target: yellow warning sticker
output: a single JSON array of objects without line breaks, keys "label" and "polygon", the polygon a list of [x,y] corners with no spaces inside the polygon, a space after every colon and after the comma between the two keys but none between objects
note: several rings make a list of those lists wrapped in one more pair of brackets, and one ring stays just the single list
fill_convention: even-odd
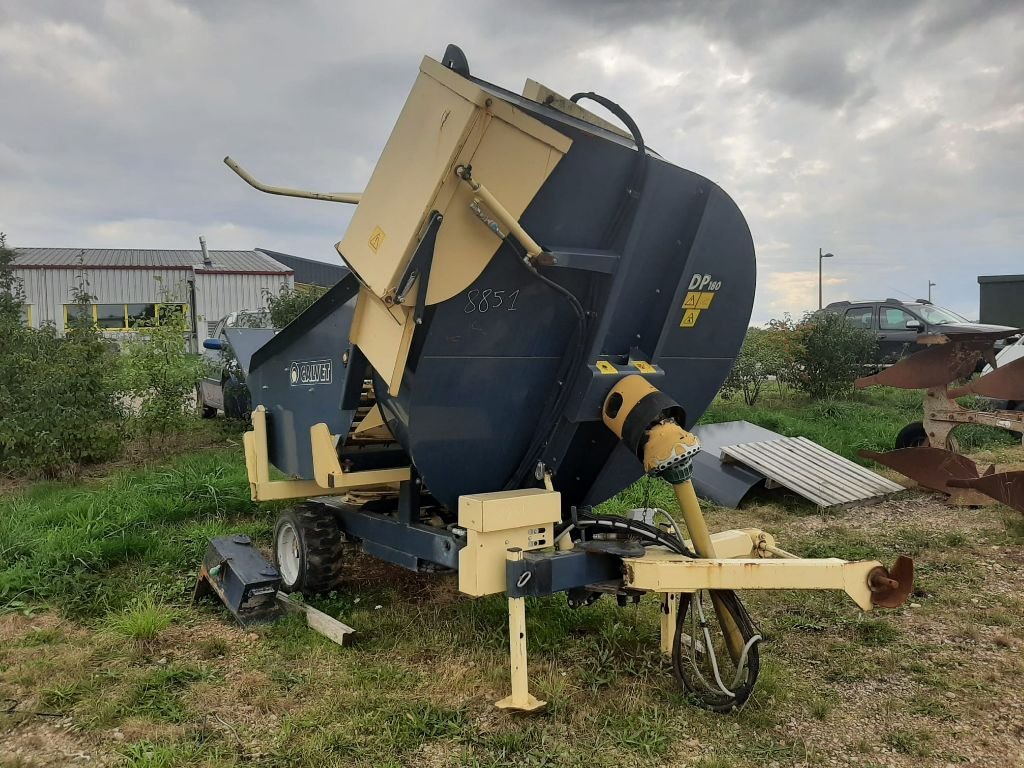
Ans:
[{"label": "yellow warning sticker", "polygon": [[680,327],[687,328],[695,326],[699,317],[701,310],[695,309],[686,309],[684,312]]},{"label": "yellow warning sticker", "polygon": [[632,364],[636,369],[642,373],[654,373],[656,372],[654,367],[648,363],[643,361],[634,361]]},{"label": "yellow warning sticker", "polygon": [[701,310],[708,309],[710,306],[715,294],[714,292],[703,292],[697,295],[699,296],[696,306],[694,308]]},{"label": "yellow warning sticker", "polygon": [[614,374],[618,372],[617,368],[609,362],[604,360],[597,360],[596,365],[597,369],[603,374]]},{"label": "yellow warning sticker", "polygon": [[368,242],[370,249],[375,253],[377,253],[381,247],[385,238],[385,233],[379,226],[375,226],[372,232]]},{"label": "yellow warning sticker", "polygon": [[694,309],[698,308],[698,303],[702,294],[701,292],[691,291],[684,296],[683,309]]}]

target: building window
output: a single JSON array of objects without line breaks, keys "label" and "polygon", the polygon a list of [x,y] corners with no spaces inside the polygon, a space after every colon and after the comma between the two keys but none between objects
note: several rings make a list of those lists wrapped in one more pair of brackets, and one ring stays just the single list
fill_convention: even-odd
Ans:
[{"label": "building window", "polygon": [[76,321],[81,319],[95,323],[95,309],[94,305],[88,304],[74,304],[64,304],[65,323],[64,324],[66,329],[72,327]]},{"label": "building window", "polygon": [[187,314],[187,305],[180,303],[120,303],[116,304],[65,304],[65,328],[70,327],[76,318],[80,316],[90,319],[93,325],[104,331],[131,331],[162,322],[166,319]]},{"label": "building window", "polygon": [[127,305],[121,304],[99,304],[95,306],[95,315],[96,325],[100,328],[106,330],[122,330],[127,328],[125,310]]},{"label": "building window", "polygon": [[127,318],[129,327],[133,328],[140,325],[152,325],[155,319],[156,304],[144,304],[134,303],[126,305]]},{"label": "building window", "polygon": [[29,328],[33,327],[33,306],[30,304],[21,304],[21,320],[24,325]]}]

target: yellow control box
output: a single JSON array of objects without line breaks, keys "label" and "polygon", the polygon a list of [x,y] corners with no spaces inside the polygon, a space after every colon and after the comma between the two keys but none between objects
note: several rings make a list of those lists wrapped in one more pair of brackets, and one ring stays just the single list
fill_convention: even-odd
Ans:
[{"label": "yellow control box", "polygon": [[554,528],[561,518],[560,494],[542,489],[523,489],[519,490],[461,496],[459,502],[459,525],[467,530],[467,543],[459,555],[459,590],[473,597],[506,592],[506,550],[516,546],[526,551],[544,549],[553,546]]}]

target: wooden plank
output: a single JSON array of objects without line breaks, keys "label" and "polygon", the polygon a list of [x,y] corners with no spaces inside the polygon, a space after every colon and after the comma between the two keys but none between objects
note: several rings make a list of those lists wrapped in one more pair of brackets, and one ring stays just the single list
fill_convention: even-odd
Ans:
[{"label": "wooden plank", "polygon": [[301,613],[305,615],[307,626],[341,646],[345,646],[345,638],[349,635],[355,633],[354,629],[323,612],[303,603],[297,602],[285,593],[278,591],[276,597],[286,611],[293,613]]}]

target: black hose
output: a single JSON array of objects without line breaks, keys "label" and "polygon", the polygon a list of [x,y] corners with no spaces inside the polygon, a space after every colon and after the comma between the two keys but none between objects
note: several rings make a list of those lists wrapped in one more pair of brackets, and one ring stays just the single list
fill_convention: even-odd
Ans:
[{"label": "black hose", "polygon": [[592,100],[604,107],[621,121],[629,131],[637,148],[638,155],[631,180],[626,190],[626,199],[611,222],[605,234],[604,241],[610,246],[640,197],[646,176],[648,160],[646,146],[639,128],[633,119],[621,106],[607,98],[593,92],[581,92],[573,95],[570,100],[575,103],[582,99]]},{"label": "black hose", "polygon": [[504,490],[520,488],[530,475],[546,444],[551,438],[558,425],[558,418],[571,391],[569,378],[581,363],[586,351],[587,319],[581,303],[572,292],[541,274],[529,261],[525,252],[518,243],[508,237],[507,241],[512,247],[518,262],[535,277],[564,298],[573,310],[576,322],[573,340],[563,357],[558,373],[559,386],[552,390],[540,412],[538,420],[539,429],[535,431],[534,436],[520,463],[505,484]]},{"label": "black hose", "polygon": [[[577,519],[572,524],[582,531],[591,528],[604,529],[608,532],[619,533],[626,533],[644,538],[655,544],[663,546],[671,551],[688,558],[698,558],[696,554],[686,547],[684,543],[675,535],[662,530],[645,522],[611,515],[601,515],[583,512],[577,512]],[[554,539],[558,538],[557,532]]]},{"label": "black hose", "polygon": [[[759,672],[760,663],[759,650],[759,641],[751,639],[759,635],[758,631],[737,594],[731,590],[709,590],[719,600],[722,606],[735,622],[745,644],[749,644],[744,663],[746,671],[745,679],[730,690],[731,696],[723,692],[702,690],[687,680],[682,650],[686,614],[693,599],[699,599],[699,593],[680,593],[671,657],[673,676],[684,692],[692,696],[698,705],[710,711],[722,713],[741,708],[752,694]],[[689,639],[691,643],[701,642],[697,637]]]},{"label": "black hose", "polygon": [[[544,448],[553,436],[559,424],[559,418],[572,391],[574,382],[586,354],[587,332],[587,316],[580,302],[572,292],[541,274],[530,261],[521,245],[510,236],[505,239],[512,248],[519,262],[543,283],[563,296],[570,305],[576,318],[574,338],[563,358],[558,375],[558,386],[552,392],[539,414],[538,423],[539,427],[521,461],[504,485],[505,490],[519,488],[526,482],[540,458]],[[637,147],[638,157],[632,178],[626,190],[626,196],[601,239],[607,248],[612,246],[622,226],[628,220],[641,191],[646,176],[647,160],[646,146],[636,123],[622,107],[608,99],[592,92],[574,94],[571,98],[574,103],[583,98],[594,100],[618,117],[629,130]]]}]

